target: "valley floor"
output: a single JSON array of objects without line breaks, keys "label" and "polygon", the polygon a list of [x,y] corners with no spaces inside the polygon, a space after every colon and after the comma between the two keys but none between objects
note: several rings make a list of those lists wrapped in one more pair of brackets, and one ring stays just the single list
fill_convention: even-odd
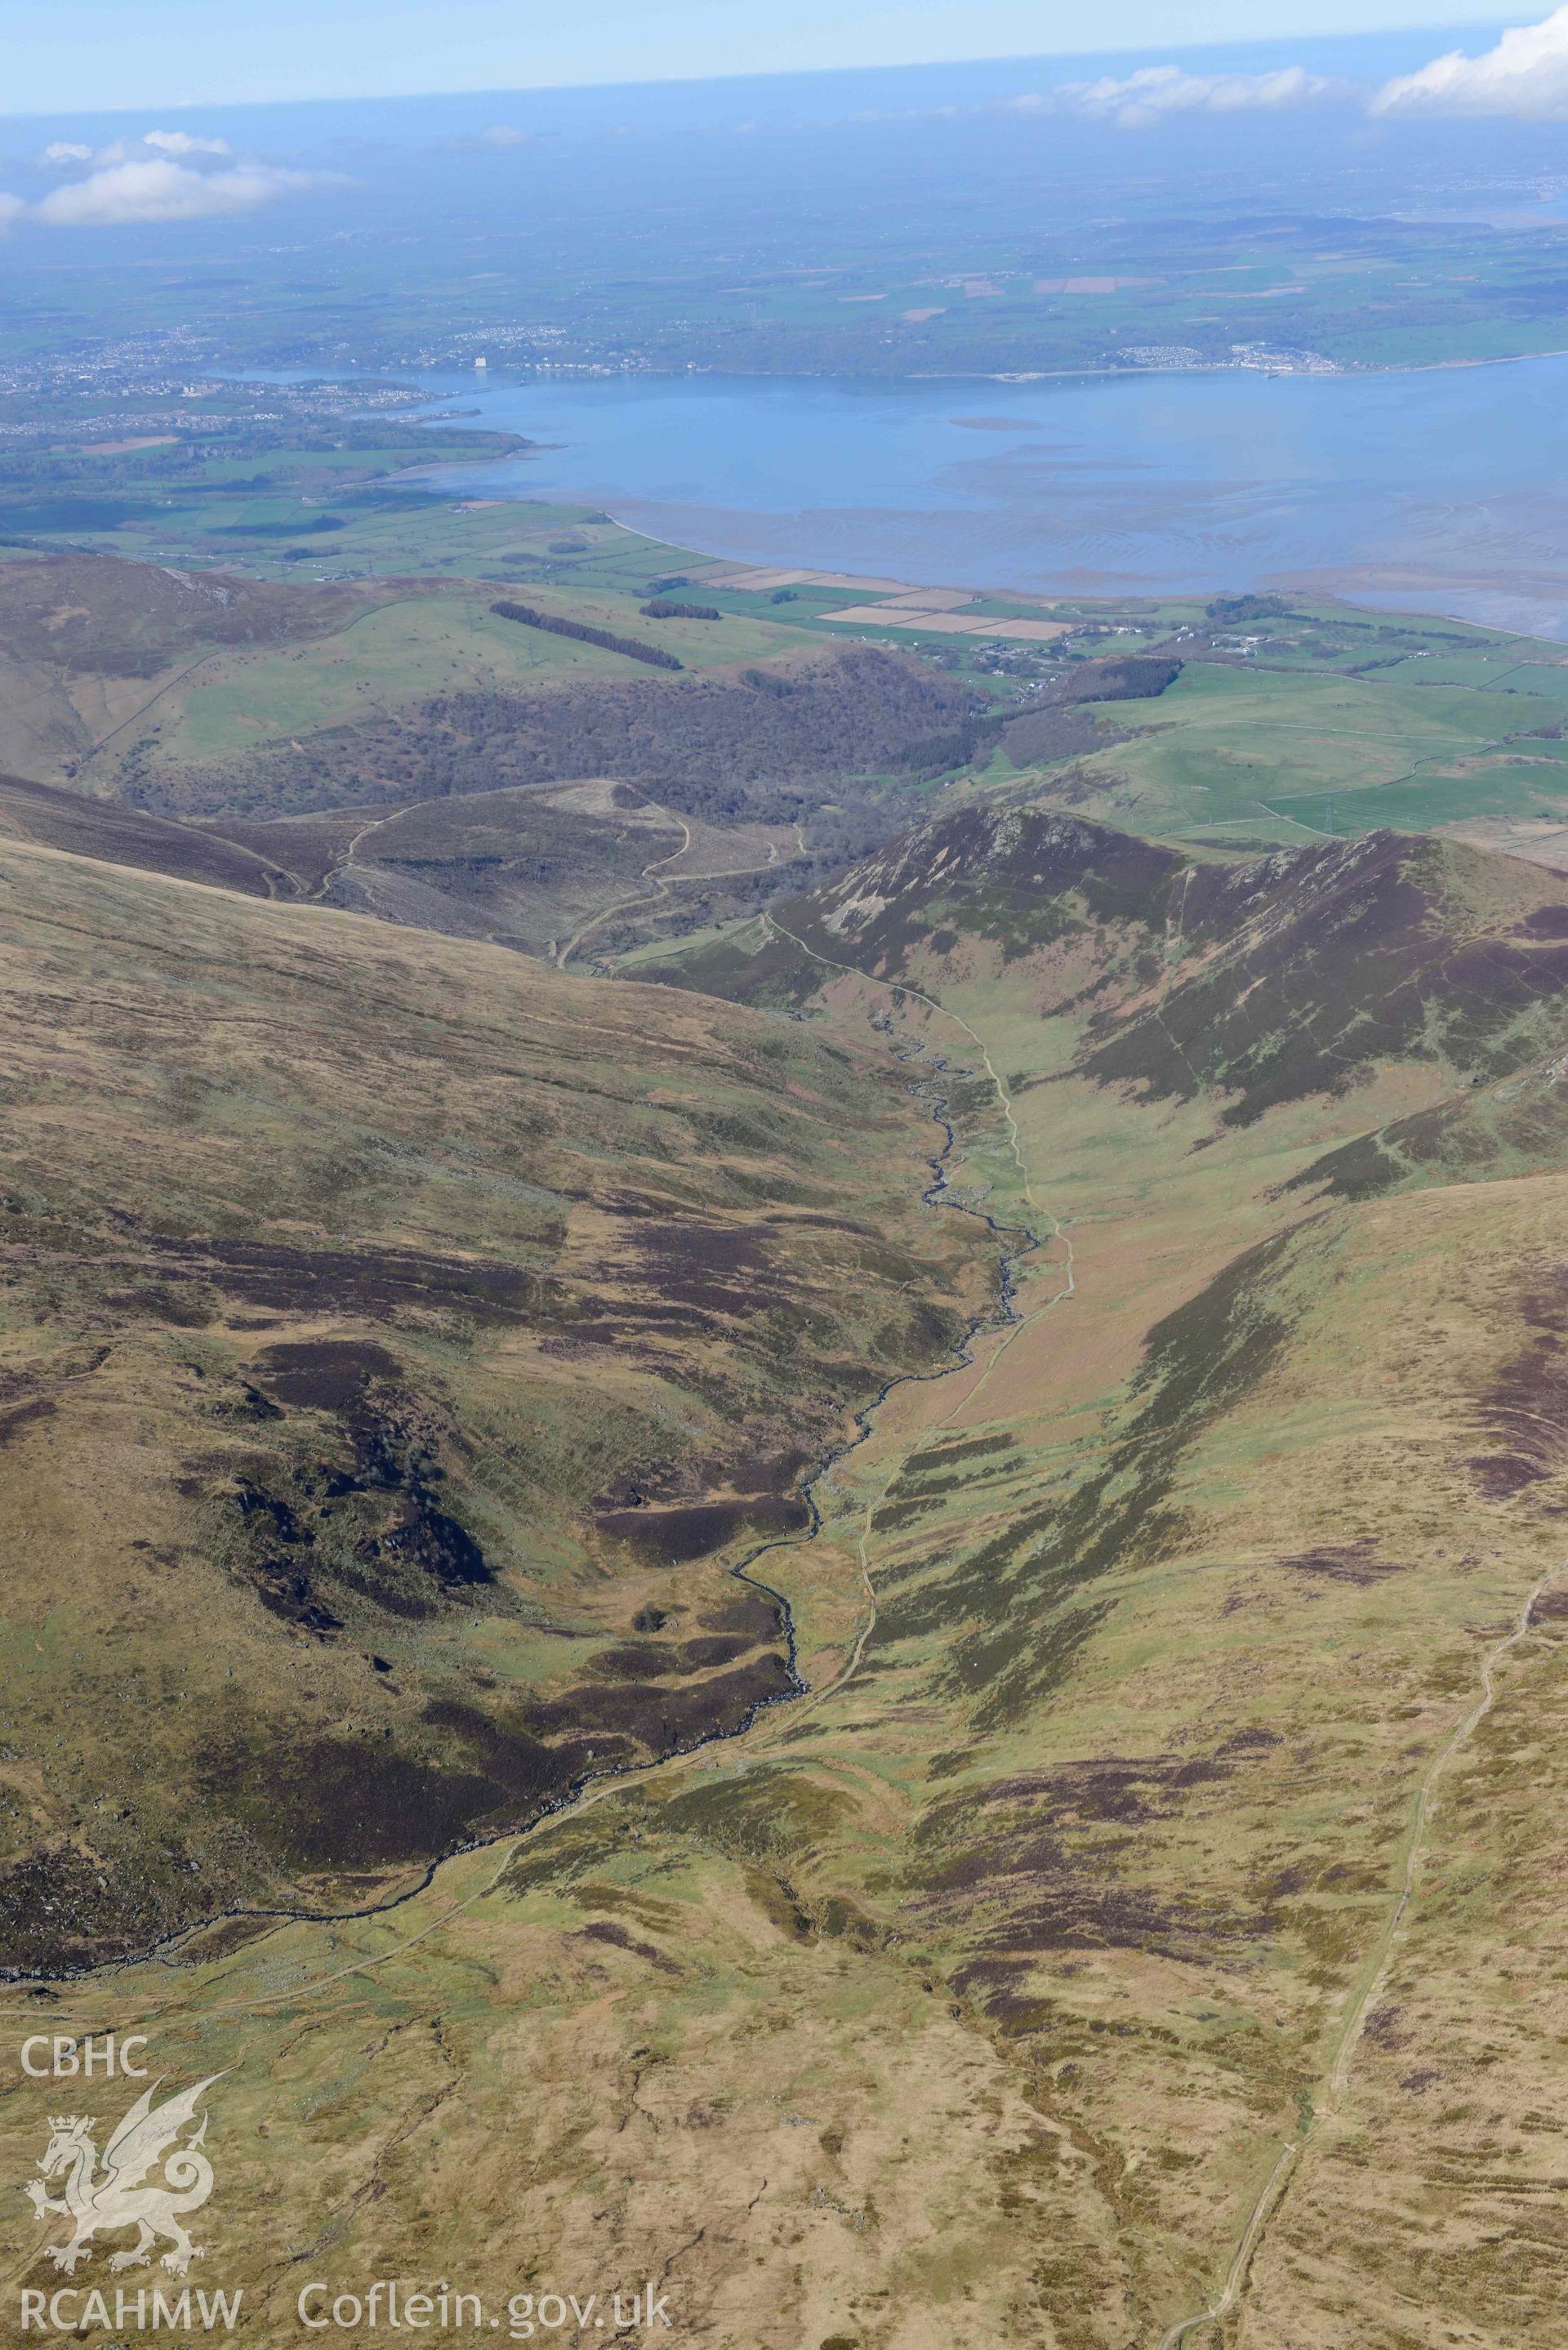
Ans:
[{"label": "valley floor", "polygon": [[[794,955],[829,1028],[875,1037],[956,1120],[961,1151],[934,1214],[979,1207],[1021,1236],[1015,1306],[960,1366],[895,1387],[816,1492],[822,1533],[769,1551],[765,1575],[789,1598],[807,1691],[721,1744],[590,1787],[529,1833],[448,1862],[397,1909],[354,1922],[217,1924],[142,1963],[10,2002],[14,2028],[148,2033],[168,2074],[213,2075],[211,2278],[238,2281],[261,2339],[295,2338],[301,2287],[448,2282],[499,2312],[514,2295],[656,2292],[680,2340],[981,2350],[1023,2336],[1075,2350],[1224,2342],[1251,2350],[1555,2340],[1567,2149],[1548,2094],[1563,2021],[1553,1961],[1557,1762],[1568,1583],[1555,1471],[1478,1484],[1461,1452],[1511,1345],[1520,1269],[1545,1280],[1565,1200],[1553,1174],[1315,1209],[1281,1187],[1335,1141],[1438,1092],[1412,1072],[1218,1138],[1201,1097],[1106,1127],[1104,1097],[1070,1069],[1077,1015],[1040,1016],[1044,964],[1020,974],[978,945],[888,983],[794,936],[783,914],[755,934],[763,955]],[[21,2087],[0,2116],[12,2168],[28,2167],[37,2098]],[[1154,1008],[1184,975],[1172,932]],[[20,2245],[10,2283],[45,2273]]]}]

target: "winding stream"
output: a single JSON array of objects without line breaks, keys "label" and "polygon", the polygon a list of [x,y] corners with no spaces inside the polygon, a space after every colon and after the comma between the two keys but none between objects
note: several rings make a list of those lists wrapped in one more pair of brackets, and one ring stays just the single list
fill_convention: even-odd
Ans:
[{"label": "winding stream", "polygon": [[[951,1198],[948,1169],[959,1146],[947,1097],[930,1085],[950,1065],[940,1056],[926,1063],[929,1074],[909,1087],[940,1129],[940,1147],[926,1161],[930,1174],[919,1195],[923,1202],[976,1219],[1001,1243],[996,1297],[959,1336],[951,1359],[933,1369],[895,1373],[851,1416],[852,1433],[828,1451],[799,1490],[809,1516],[805,1529],[763,1542],[729,1570],[731,1576],[763,1594],[777,1610],[790,1680],[788,1691],[759,1701],[731,1729],[712,1732],[649,1761],[591,1772],[527,1824],[469,1840],[433,1858],[412,1882],[381,1900],[338,1911],[281,1906],[234,1907],[177,1929],[138,1950],[70,1971],[0,1970],[0,1979],[16,1983],[89,1983],[170,1956],[223,1924],[254,1920],[272,1926],[348,1924],[396,1912],[428,1890],[445,1867],[481,1850],[500,1849],[502,1860],[493,1878],[412,1939],[420,1941],[496,1883],[517,1846],[612,1794],[714,1747],[745,1738],[775,1709],[828,1696],[857,1667],[871,1627],[863,1625],[839,1673],[814,1689],[800,1673],[795,1617],[787,1597],[753,1571],[771,1553],[818,1540],[826,1527],[817,1494],[843,1461],[872,1440],[882,1406],[901,1388],[950,1379],[974,1364],[976,1342],[990,1332],[1023,1326],[1016,1300],[1016,1268],[1043,1243],[1030,1226],[1005,1224],[984,1209]],[[275,1996],[295,2000],[347,1974],[384,1962],[411,1945],[406,1942]],[[986,1062],[1017,1151],[1011,1105],[987,1055]],[[892,1040],[892,1021],[885,1016],[875,1024]],[[912,1062],[924,1049],[898,1052],[895,1057]],[[934,998],[918,998],[954,1020]],[[244,2003],[251,2008],[270,2003],[266,1997]],[[917,991],[890,989],[895,997]]]}]

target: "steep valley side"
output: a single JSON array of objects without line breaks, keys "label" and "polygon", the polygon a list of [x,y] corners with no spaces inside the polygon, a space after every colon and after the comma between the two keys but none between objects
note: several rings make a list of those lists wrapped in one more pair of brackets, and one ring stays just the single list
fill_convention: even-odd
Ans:
[{"label": "steep valley side", "polygon": [[930,1118],[880,1052],[842,1048],[750,1012],[558,977],[524,957],[6,844],[0,851],[6,1041],[0,1435],[6,1561],[5,1964],[57,1970],[149,1943],[206,1915],[270,1901],[337,1909],[397,1889],[442,1850],[537,1814],[583,1777],[731,1731],[792,1687],[789,1627],[774,1599],[725,1572],[749,1548],[808,1519],[801,1485],[857,1404],[894,1372],[940,1364],[995,1289],[992,1238],[925,1205]]},{"label": "steep valley side", "polygon": [[[1563,1406],[1568,879],[1469,849],[1398,837],[1220,865],[1047,810],[964,808],[762,920],[627,958],[615,983],[579,983],[493,951],[192,889],[231,960],[160,965],[181,1019],[148,1049],[144,891],[57,856],[57,957],[34,977],[39,1076],[66,1067],[78,998],[124,1057],[33,1097],[28,1182],[65,1119],[158,1133],[159,1225],[191,1257],[201,1164],[200,1328],[244,1379],[247,1446],[337,1399],[334,1453],[310,1419],[311,1458],[351,1488],[268,1487],[313,1535],[341,1633],[296,1622],[280,1635],[313,1669],[361,1635],[333,1567],[381,1543],[386,1591],[413,1588],[376,1481],[399,1468],[491,1559],[527,1516],[526,1638],[613,1625],[593,1659],[726,1635],[693,1616],[760,1534],[805,1690],[696,1752],[609,1779],[490,1848],[452,1858],[397,1909],[331,1923],[246,1921],[183,1939],[163,1961],[59,1984],[51,2011],[78,2031],[133,2020],[202,2074],[226,2064],[226,2190],[259,2323],[289,2324],[298,2275],[462,2274],[498,2307],[515,2283],[651,2276],[682,2324],[721,2344],[983,2350],[1020,2334],[1067,2350],[1120,2350],[1198,2325],[1242,2258],[1225,2337],[1261,2350],[1397,2349],[1463,2318],[1488,2350],[1553,2338],[1561,2138],[1549,2097],[1562,2020],[1552,1962],[1568,1420]],[[462,1667],[495,1731],[423,1719],[476,1776],[497,1772],[526,1654],[468,1583],[396,1654],[393,1684]],[[689,1467],[582,1474],[597,1549],[532,1465],[537,1429],[604,1422],[681,1411]],[[812,1492],[819,1526],[758,1516],[787,1487],[719,1448],[752,1397],[759,1461],[846,1435],[846,1408],[911,1367]],[[242,1209],[278,1250],[311,1180],[312,1323],[234,1234]],[[616,1734],[582,1671],[545,1687],[559,1742]],[[223,1099],[187,1033],[192,1005],[251,1035]],[[995,1292],[991,1219],[1016,1260],[1013,1305],[954,1367],[953,1336]],[[777,1650],[776,1624],[690,1669],[711,1688]],[[324,1099],[369,1135],[353,1163],[306,1148]],[[361,1068],[322,1044],[327,1000],[381,1042]],[[19,1672],[58,1671],[51,1619],[31,1619],[15,1645]],[[512,1321],[500,1263],[547,1284],[541,1321]],[[940,1101],[955,1143],[929,1207],[927,1128]],[[247,1170],[255,1137],[283,1135],[275,1201]],[[400,1453],[404,1395],[449,1418]],[[33,2114],[13,2091],[0,2134],[20,2166]],[[133,1279],[119,1232],[99,1242],[119,1297]]]}]

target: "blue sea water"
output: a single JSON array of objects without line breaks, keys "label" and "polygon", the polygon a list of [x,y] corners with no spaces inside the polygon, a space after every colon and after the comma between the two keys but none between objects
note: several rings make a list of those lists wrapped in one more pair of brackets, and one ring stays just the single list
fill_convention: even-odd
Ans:
[{"label": "blue sea water", "polygon": [[466,495],[594,501],[649,535],[725,557],[895,577],[931,584],[1094,594],[1232,590],[1277,585],[1341,593],[1361,603],[1445,612],[1568,639],[1568,355],[1499,365],[1372,374],[1269,376],[1235,370],[1085,378],[898,381],[650,377],[478,382],[472,375],[421,379],[420,389],[544,445],[504,463],[441,469],[434,478]]}]

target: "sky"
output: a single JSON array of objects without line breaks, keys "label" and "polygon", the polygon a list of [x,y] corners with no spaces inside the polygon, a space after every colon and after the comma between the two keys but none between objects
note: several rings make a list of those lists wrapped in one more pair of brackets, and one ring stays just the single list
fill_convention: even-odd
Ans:
[{"label": "sky", "polygon": [[1535,147],[1516,144],[1517,170],[1562,172],[1553,140],[1568,120],[1568,0],[1542,17],[1506,20],[1432,22],[1433,0],[1187,0],[1179,47],[1153,38],[1168,0],[1098,0],[1096,51],[1073,47],[1084,13],[1039,0],[791,0],[786,47],[778,10],[757,0],[573,0],[545,23],[538,0],[0,0],[9,102],[0,126],[0,230],[134,229],[255,213],[354,185],[375,113],[417,113],[424,143],[494,157],[556,138],[587,109],[592,136],[629,135],[684,109],[692,130],[760,133],[775,117],[798,128],[823,112],[846,124],[1024,118],[1058,142],[1073,123],[1104,140],[1254,122],[1254,140],[1302,115],[1303,134],[1375,139],[1386,130],[1449,140],[1459,117],[1486,127],[1534,126]]},{"label": "sky", "polygon": [[312,99],[507,89],[1126,49],[1163,52],[1214,42],[1529,22],[1540,10],[1472,0],[1185,0],[1175,41],[1170,0],[1103,0],[1090,12],[1077,0],[794,0],[784,10],[773,0],[573,0],[569,7],[545,8],[536,0],[0,0],[1,113],[16,116]]}]

